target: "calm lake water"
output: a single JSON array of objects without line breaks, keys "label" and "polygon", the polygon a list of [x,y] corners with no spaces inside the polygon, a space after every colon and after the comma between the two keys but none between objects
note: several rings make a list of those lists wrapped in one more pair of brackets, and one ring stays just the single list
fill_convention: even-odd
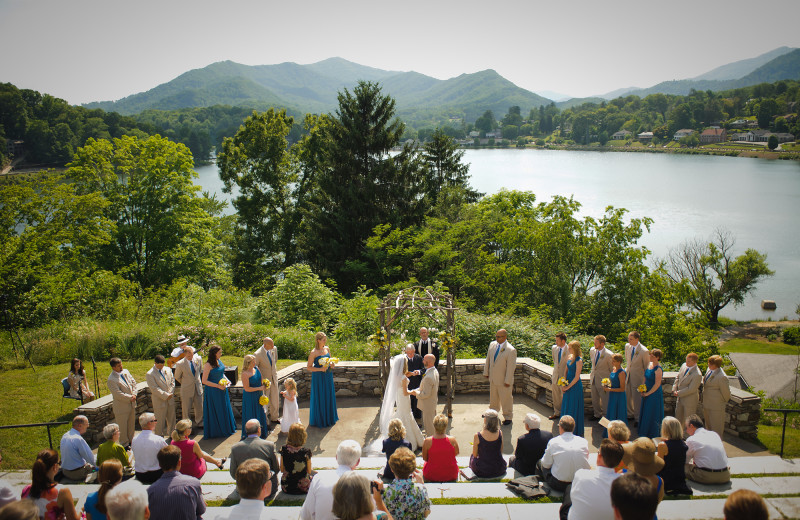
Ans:
[{"label": "calm lake water", "polygon": [[[654,221],[649,234],[645,234],[640,242],[651,250],[651,259],[664,258],[671,249],[694,237],[708,239],[716,227],[728,229],[736,238],[737,255],[750,247],[767,254],[768,262],[775,275],[760,283],[745,304],[737,308],[730,306],[723,309],[722,315],[737,319],[796,317],[794,311],[800,301],[800,234],[797,227],[800,214],[800,166],[799,162],[741,158],[638,153],[618,153],[507,149],[503,150],[467,150],[464,157],[470,165],[471,183],[479,191],[489,194],[505,189],[534,191],[539,201],[548,201],[555,195],[572,196],[581,203],[584,214],[599,217],[608,205],[626,208],[631,217],[651,217]],[[215,164],[197,168],[199,185],[225,199]],[[759,307],[762,299],[776,300],[778,311],[764,311]]]}]

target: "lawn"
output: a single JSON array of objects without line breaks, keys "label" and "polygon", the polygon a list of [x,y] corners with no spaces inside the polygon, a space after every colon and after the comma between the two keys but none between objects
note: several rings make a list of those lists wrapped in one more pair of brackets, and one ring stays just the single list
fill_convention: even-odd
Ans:
[{"label": "lawn", "polygon": [[[758,439],[771,453],[778,454],[780,453],[782,425],[772,426],[758,424]],[[800,457],[800,431],[792,428],[787,424],[784,448],[784,458],[796,458]]]},{"label": "lawn", "polygon": [[768,354],[797,355],[800,347],[790,345],[780,342],[771,342],[740,338],[735,338],[722,343],[719,350],[723,353],[747,353]]}]

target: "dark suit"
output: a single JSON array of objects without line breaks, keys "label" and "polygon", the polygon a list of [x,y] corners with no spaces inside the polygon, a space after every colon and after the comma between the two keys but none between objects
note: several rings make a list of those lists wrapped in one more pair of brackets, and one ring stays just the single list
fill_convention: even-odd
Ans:
[{"label": "dark suit", "polygon": [[519,437],[517,443],[513,460],[509,460],[509,466],[513,467],[520,473],[527,476],[535,474],[537,462],[543,457],[548,443],[553,437],[551,432],[534,429]]},{"label": "dark suit", "polygon": [[231,449],[230,458],[230,473],[235,481],[236,471],[239,465],[250,458],[255,458],[263,460],[269,464],[272,475],[271,479],[272,485],[272,491],[271,495],[273,495],[280,489],[278,485],[278,474],[280,470],[280,465],[276,455],[274,443],[255,436],[256,437],[248,437],[234,444]]},{"label": "dark suit", "polygon": [[[408,371],[413,372],[419,370],[421,375],[413,375],[408,378],[409,379],[408,390],[419,388],[424,372],[424,367],[422,357],[418,354],[414,354],[413,358],[409,359],[406,355],[408,362]],[[421,418],[421,412],[417,406],[417,399],[415,395],[410,396],[412,412],[415,418]]]},{"label": "dark suit", "polygon": [[426,345],[422,345],[422,341],[421,340],[414,343],[415,350],[416,354],[419,354],[422,358],[429,353],[435,355],[435,360],[434,367],[438,369],[440,357],[439,352],[439,347],[433,339],[429,337],[426,341]]}]

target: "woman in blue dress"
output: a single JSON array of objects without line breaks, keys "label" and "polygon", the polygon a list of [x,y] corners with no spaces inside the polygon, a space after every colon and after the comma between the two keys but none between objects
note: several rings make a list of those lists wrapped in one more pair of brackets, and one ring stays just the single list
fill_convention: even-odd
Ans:
[{"label": "woman in blue dress", "polygon": [[222,348],[215,344],[209,350],[208,359],[203,368],[202,382],[204,386],[203,399],[204,429],[204,438],[225,437],[232,435],[236,430],[236,425],[232,409],[227,386],[220,384],[221,380],[226,379],[224,373],[225,366],[221,360]]},{"label": "woman in blue dress", "polygon": [[638,433],[640,437],[657,438],[661,433],[661,426],[664,416],[664,408],[663,391],[661,386],[663,369],[659,363],[663,353],[658,349],[654,349],[650,351],[650,363],[645,372],[645,379],[646,391],[642,392],[642,401],[640,409],[639,426]]},{"label": "woman in blue dress", "polygon": [[567,361],[567,368],[564,376],[568,383],[563,390],[563,397],[561,411],[561,416],[570,415],[575,421],[574,435],[583,437],[584,433],[584,400],[582,383],[580,377],[582,369],[581,347],[579,341],[571,341],[569,345],[570,354]]},{"label": "woman in blue dress", "polygon": [[315,347],[311,352],[308,359],[307,368],[312,374],[310,401],[310,412],[309,425],[323,428],[331,426],[338,421],[333,374],[334,365],[330,363],[323,365],[320,361],[324,358],[330,358],[330,350],[326,347],[327,337],[324,332],[318,332],[315,336]]},{"label": "woman in blue dress", "polygon": [[257,419],[261,426],[261,438],[265,440],[269,431],[266,414],[263,406],[259,401],[264,394],[264,389],[262,376],[260,370],[255,364],[255,356],[249,354],[244,357],[242,373],[243,392],[242,401],[242,439],[246,438],[245,426],[248,421],[252,419]]},{"label": "woman in blue dress", "polygon": [[[627,426],[627,414],[626,383],[627,373],[621,366],[624,358],[621,354],[615,353],[612,357],[612,371],[609,375],[610,385],[603,388],[609,395],[608,404],[605,416],[609,421],[618,420],[624,422]],[[603,430],[603,438],[607,438],[608,434],[607,430]]]}]

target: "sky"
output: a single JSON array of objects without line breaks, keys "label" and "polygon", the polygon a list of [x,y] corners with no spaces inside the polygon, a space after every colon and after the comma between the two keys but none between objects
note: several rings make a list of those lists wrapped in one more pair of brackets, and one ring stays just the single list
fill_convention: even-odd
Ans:
[{"label": "sky", "polygon": [[648,87],[662,81],[691,78],[728,63],[760,55],[781,46],[800,47],[800,31],[796,30],[800,4],[797,0],[707,2],[695,0],[672,0],[668,2],[568,0],[542,2],[538,0],[406,0],[401,2],[380,0],[301,1],[247,0],[138,0],[130,3],[117,0],[0,0],[0,81],[58,96],[74,104],[117,99],[152,88],[190,70],[228,59],[248,66],[289,62],[308,64],[335,57],[386,70],[414,71],[441,79],[491,68],[520,87],[536,92],[549,91],[582,98],[626,87]]}]

